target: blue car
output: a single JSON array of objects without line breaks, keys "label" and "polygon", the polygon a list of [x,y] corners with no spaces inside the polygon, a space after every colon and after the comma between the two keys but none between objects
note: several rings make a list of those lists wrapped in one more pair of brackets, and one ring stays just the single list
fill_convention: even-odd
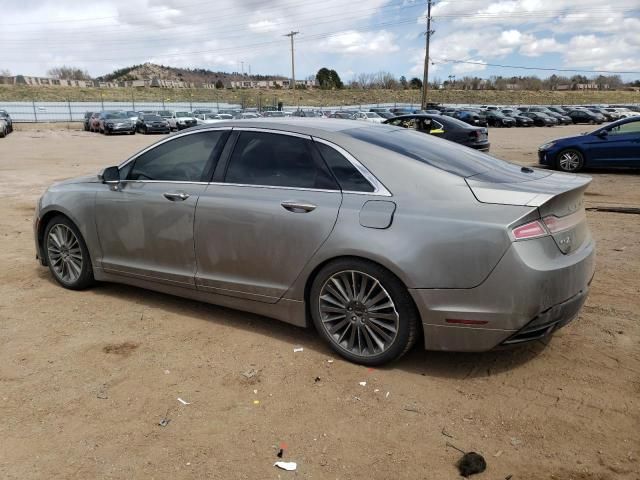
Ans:
[{"label": "blue car", "polygon": [[612,168],[617,167],[640,168],[640,115],[613,122],[592,132],[578,136],[562,138],[549,142],[539,147],[538,154],[540,164],[567,172],[577,172],[584,168]]}]

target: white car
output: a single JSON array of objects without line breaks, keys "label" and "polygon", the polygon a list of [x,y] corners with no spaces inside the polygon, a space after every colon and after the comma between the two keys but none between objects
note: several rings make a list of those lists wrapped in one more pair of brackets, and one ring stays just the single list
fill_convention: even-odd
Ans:
[{"label": "white car", "polygon": [[603,109],[605,110],[614,113],[618,114],[619,118],[628,118],[640,115],[640,113],[632,111],[626,108],[620,107],[607,107]]},{"label": "white car", "polygon": [[0,138],[4,138],[8,133],[8,122],[5,120],[1,118],[0,119]]},{"label": "white car", "polygon": [[353,114],[353,119],[361,121],[366,121],[372,123],[383,123],[386,119],[374,112],[365,112],[361,111]]},{"label": "white car", "polygon": [[234,117],[232,115],[224,114],[214,114],[208,113],[210,114],[198,114],[194,116],[198,125],[206,124],[210,124],[220,122],[226,120],[230,120]]},{"label": "white car", "polygon": [[179,111],[177,112],[173,112],[169,118],[166,118],[172,130],[177,130],[177,131],[197,125],[197,121],[194,115],[191,112]]}]

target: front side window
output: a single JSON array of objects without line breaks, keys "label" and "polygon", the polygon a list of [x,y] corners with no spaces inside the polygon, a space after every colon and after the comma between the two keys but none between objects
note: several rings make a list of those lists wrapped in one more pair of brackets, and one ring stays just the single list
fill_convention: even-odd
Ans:
[{"label": "front side window", "polygon": [[634,133],[636,134],[640,134],[640,121],[634,121],[615,126],[609,129],[609,135],[618,135]]},{"label": "front side window", "polygon": [[296,136],[261,132],[252,132],[246,131],[241,133],[233,151],[226,174],[225,181],[229,183],[270,186],[337,190],[338,187],[328,171],[321,161],[312,154],[310,141]]},{"label": "front side window", "polygon": [[211,131],[181,136],[163,143],[139,156],[134,162],[126,177],[127,180],[143,180],[192,182],[207,181],[202,177],[216,146],[222,141],[226,132],[222,131]]},{"label": "front side window", "polygon": [[322,157],[338,181],[340,187],[343,191],[362,192],[373,192],[374,188],[356,168],[354,165],[335,149],[321,142],[314,142],[318,148]]}]

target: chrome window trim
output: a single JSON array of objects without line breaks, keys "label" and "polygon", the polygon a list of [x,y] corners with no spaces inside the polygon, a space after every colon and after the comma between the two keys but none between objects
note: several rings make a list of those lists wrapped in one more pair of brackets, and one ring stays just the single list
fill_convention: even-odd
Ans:
[{"label": "chrome window trim", "polygon": [[339,189],[332,190],[326,189],[322,189],[299,187],[293,187],[279,186],[269,185],[247,184],[238,183],[216,182],[210,182],[209,185],[223,186],[244,187],[258,188],[275,189],[283,190],[304,191],[320,192],[329,193],[352,193],[350,192],[342,191]]},{"label": "chrome window trim", "polygon": [[157,183],[180,184],[185,184],[204,185],[208,185],[210,182],[188,181],[182,181],[160,180],[120,180],[119,184],[120,183]]},{"label": "chrome window trim", "polygon": [[[138,152],[117,166],[120,170],[125,167],[130,163],[135,160],[140,156],[157,147],[169,141],[185,136],[205,132],[223,130],[233,130],[233,126],[222,126],[220,127],[214,127],[198,129],[193,131],[177,133],[172,135],[171,134],[166,138],[153,144]],[[176,182],[179,183],[186,183],[184,182]]]},{"label": "chrome window trim", "polygon": [[321,138],[312,137],[314,141],[322,143],[332,148],[345,157],[364,177],[374,188],[374,192],[369,192],[343,191],[344,193],[373,195],[391,197],[392,195],[390,191],[362,164],[352,155],[340,146]]},{"label": "chrome window trim", "polygon": [[260,132],[265,133],[278,134],[292,136],[309,140],[312,140],[312,136],[307,134],[301,134],[296,132],[292,132],[284,130],[273,129],[257,127],[244,127],[242,126],[238,127],[234,127],[234,131],[238,131],[242,132],[243,131]]}]

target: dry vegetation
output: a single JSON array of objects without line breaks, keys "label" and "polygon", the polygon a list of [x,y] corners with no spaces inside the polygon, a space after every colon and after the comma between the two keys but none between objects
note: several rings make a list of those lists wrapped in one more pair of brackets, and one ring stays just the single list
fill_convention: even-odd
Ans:
[{"label": "dry vegetation", "polygon": [[[420,103],[420,90],[389,90],[379,89],[357,90],[346,89],[340,90],[299,90],[295,91],[274,89],[264,90],[165,89],[155,88],[118,88],[108,89],[90,88],[14,86],[0,85],[0,102],[21,101],[132,101],[142,101],[223,102],[241,104],[247,106],[270,105],[281,101],[286,105],[322,106],[385,103]],[[486,90],[482,91],[464,90],[429,90],[429,101],[447,103],[504,104],[535,104],[640,103],[640,92],[628,91],[600,91],[590,92],[568,91],[508,91]]]}]

